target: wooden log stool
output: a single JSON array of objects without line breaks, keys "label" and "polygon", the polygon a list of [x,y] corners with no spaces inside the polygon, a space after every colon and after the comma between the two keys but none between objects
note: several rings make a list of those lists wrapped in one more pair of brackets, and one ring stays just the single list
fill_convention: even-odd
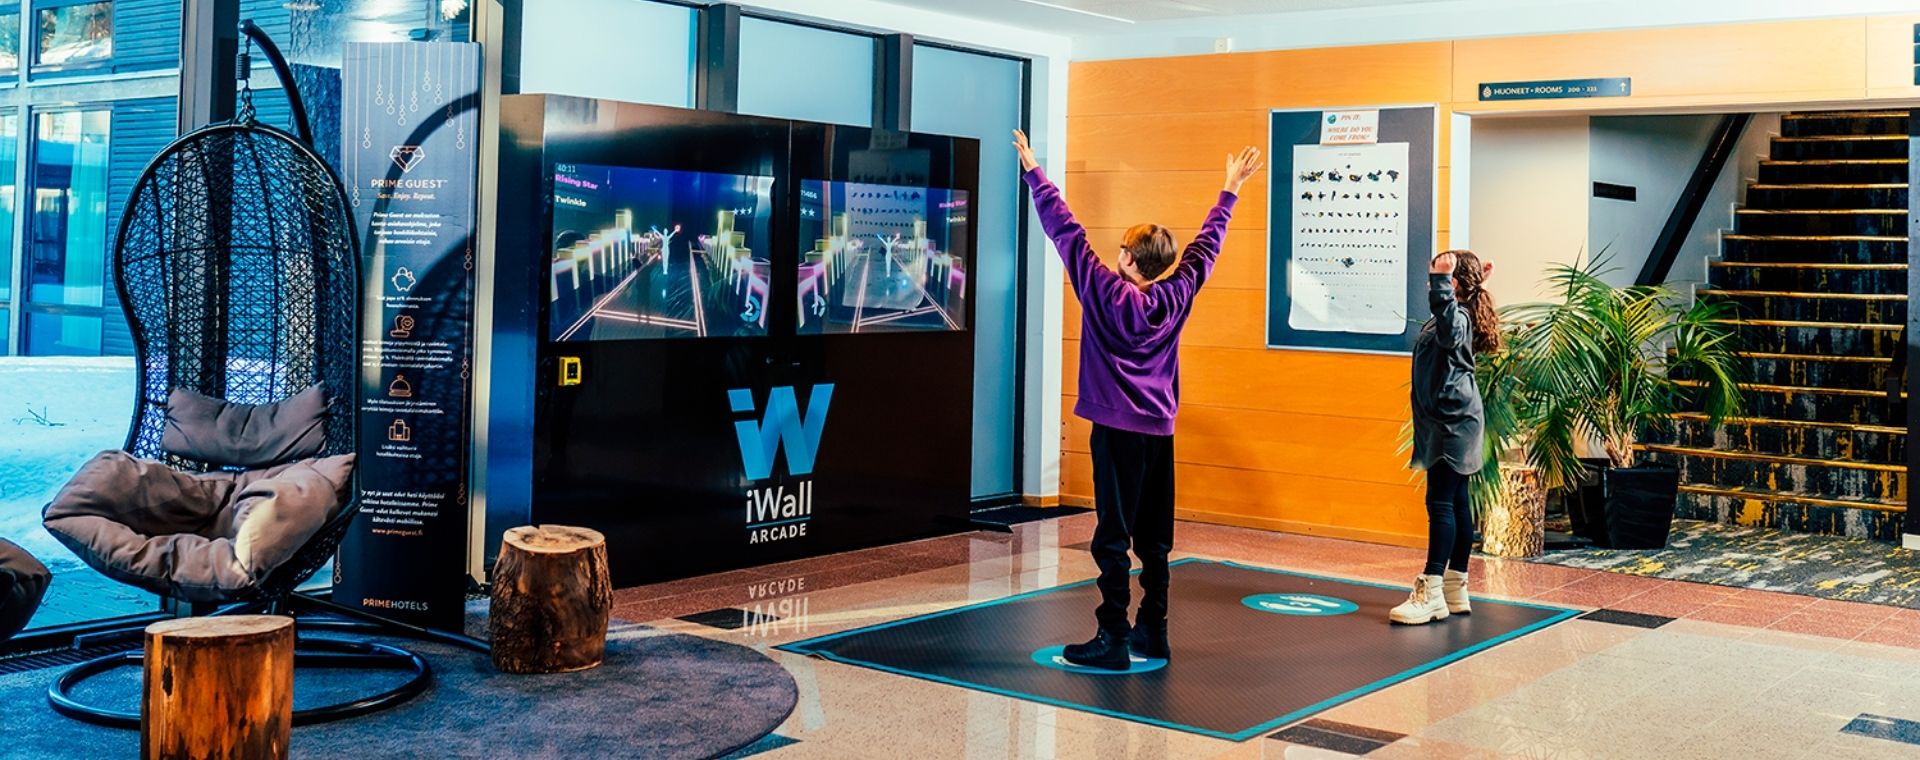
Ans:
[{"label": "wooden log stool", "polygon": [[142,709],[141,714],[142,755],[149,760],[184,758],[211,760],[288,757],[292,710],[295,634],[293,619],[281,616],[249,615],[176,619],[154,623],[145,630]]},{"label": "wooden log stool", "polygon": [[605,540],[600,532],[576,527],[544,525],[517,527],[506,532],[494,571],[489,626],[493,660],[497,669],[510,673],[554,673],[586,670],[602,663],[612,598]]}]

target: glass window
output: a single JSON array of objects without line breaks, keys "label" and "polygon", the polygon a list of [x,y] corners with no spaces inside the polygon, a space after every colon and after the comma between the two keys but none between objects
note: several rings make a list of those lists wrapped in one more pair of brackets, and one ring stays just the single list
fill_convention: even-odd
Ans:
[{"label": "glass window", "polygon": [[[13,256],[17,199],[15,175],[19,140],[19,116],[15,113],[0,114],[0,305],[5,305],[12,295]],[[0,319],[0,341],[7,336],[5,321]],[[9,353],[0,347],[0,357]]]},{"label": "glass window", "polygon": [[[33,208],[27,250],[26,288],[31,303],[97,307],[103,304],[106,271],[110,112],[105,110],[40,112],[35,137],[33,177]],[[32,339],[28,341],[29,351],[40,352]]]},{"label": "glass window", "polygon": [[1011,131],[1022,127],[1024,62],[918,44],[914,47],[911,114],[913,131],[972,137],[980,140],[979,193],[975,203],[979,234],[972,297],[976,297],[973,496],[985,497],[1017,492],[1014,480],[1019,395],[1018,272],[1023,260],[1018,221],[1021,217],[1017,159],[1008,138]]},{"label": "glass window", "polygon": [[108,60],[112,57],[113,45],[112,2],[93,2],[37,9],[38,39],[36,63],[42,65],[69,65]]},{"label": "glass window", "polygon": [[18,70],[20,44],[20,14],[17,7],[0,13],[0,73]]},{"label": "glass window", "polygon": [[[520,92],[546,93],[683,107],[693,107],[697,17],[693,8],[639,0],[527,0],[523,15]],[[646,30],[636,37],[634,30]]]},{"label": "glass window", "polygon": [[875,41],[872,37],[747,17],[740,22],[740,57],[739,112],[746,114],[870,127],[873,114]]}]

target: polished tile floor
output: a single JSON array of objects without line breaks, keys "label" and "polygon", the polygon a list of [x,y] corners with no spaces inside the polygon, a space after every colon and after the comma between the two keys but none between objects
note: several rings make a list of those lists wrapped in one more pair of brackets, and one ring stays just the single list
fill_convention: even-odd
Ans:
[{"label": "polished tile floor", "polygon": [[[1016,526],[1012,534],[982,532],[618,591],[616,617],[760,648],[784,664],[800,684],[799,705],[777,734],[797,741],[758,756],[772,758],[1307,758],[1352,756],[1419,758],[1920,758],[1920,694],[1920,611],[1630,576],[1509,560],[1476,559],[1471,578],[1476,594],[1597,610],[1328,710],[1302,725],[1236,743],[780,652],[779,644],[1090,578],[1096,573],[1085,547],[1093,522],[1084,515]],[[1410,549],[1181,522],[1175,555],[1224,559],[1356,579],[1408,583],[1420,560]]]}]

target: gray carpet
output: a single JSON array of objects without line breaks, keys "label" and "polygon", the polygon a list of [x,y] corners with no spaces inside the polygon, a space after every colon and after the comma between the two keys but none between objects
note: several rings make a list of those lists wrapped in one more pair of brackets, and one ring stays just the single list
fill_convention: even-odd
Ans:
[{"label": "gray carpet", "polygon": [[[578,673],[536,676],[497,674],[485,655],[445,645],[413,641],[395,642],[421,654],[435,670],[435,683],[427,693],[398,708],[360,718],[296,728],[291,737],[295,757],[353,758],[500,758],[592,757],[703,758],[720,756],[755,743],[785,720],[797,702],[796,682],[780,665],[756,650],[708,639],[616,623],[602,667]],[[95,727],[54,714],[45,702],[45,688],[64,668],[55,667],[0,677],[0,757],[37,759],[131,757],[139,753],[139,732]],[[304,671],[296,679],[296,706],[339,697],[343,687],[363,695],[379,685],[364,674]],[[93,703],[135,710],[138,702],[138,671],[126,667],[92,680],[80,696]]]},{"label": "gray carpet", "polygon": [[1764,528],[1675,519],[1667,548],[1655,550],[1619,550],[1597,549],[1551,552],[1530,561],[1642,576],[1789,593],[1832,599],[1920,609],[1920,558],[1896,545],[1870,540],[1794,533]]}]

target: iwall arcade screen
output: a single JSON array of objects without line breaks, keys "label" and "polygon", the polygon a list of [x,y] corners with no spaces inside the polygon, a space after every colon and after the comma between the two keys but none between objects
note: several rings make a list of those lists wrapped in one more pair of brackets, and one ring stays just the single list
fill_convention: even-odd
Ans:
[{"label": "iwall arcade screen", "polygon": [[814,180],[800,181],[799,226],[801,249],[797,290],[799,334],[957,330],[965,328],[967,283],[966,258],[970,198],[965,190]]},{"label": "iwall arcade screen", "polygon": [[555,167],[551,256],[549,263],[549,338],[558,342],[766,335],[767,330],[773,177],[579,164],[559,164]]}]

